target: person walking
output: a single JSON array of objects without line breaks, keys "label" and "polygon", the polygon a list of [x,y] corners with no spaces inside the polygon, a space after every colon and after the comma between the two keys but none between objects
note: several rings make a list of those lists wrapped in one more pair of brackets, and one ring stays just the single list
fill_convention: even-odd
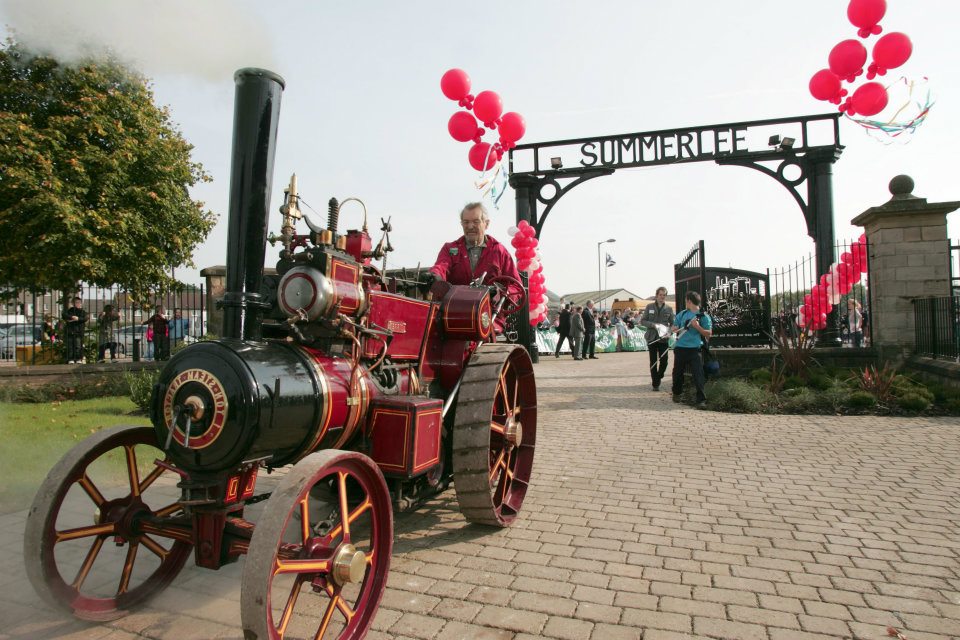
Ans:
[{"label": "person walking", "polygon": [[672,376],[672,392],[674,402],[679,402],[683,390],[685,369],[689,366],[692,370],[692,374],[696,391],[696,401],[698,406],[704,406],[706,399],[704,391],[705,378],[701,353],[704,338],[708,339],[712,334],[712,321],[709,315],[700,311],[701,298],[697,292],[689,291],[685,297],[686,308],[675,316],[672,331],[678,334],[674,349],[674,366]]},{"label": "person walking", "polygon": [[180,308],[175,308],[173,318],[169,320],[168,324],[169,332],[169,337],[172,345],[175,349],[178,344],[183,342],[189,336],[190,326],[190,322],[189,318],[184,318]]},{"label": "person walking", "polygon": [[116,325],[120,318],[119,313],[114,310],[113,306],[108,304],[104,306],[103,310],[98,316],[98,349],[97,362],[104,362],[106,353],[109,348],[111,361],[115,361],[117,358],[118,344],[115,335]]},{"label": "person walking", "polygon": [[595,355],[596,331],[597,324],[594,310],[594,302],[588,299],[585,306],[580,314],[583,320],[584,329],[583,344],[581,356],[584,360],[588,357],[591,359],[598,359]]},{"label": "person walking", "polygon": [[63,313],[62,318],[66,324],[66,356],[67,364],[79,364],[84,362],[84,355],[83,340],[85,325],[87,318],[87,311],[82,308],[82,300],[79,296],[72,299],[72,305]]},{"label": "person walking", "polygon": [[655,294],[655,302],[647,305],[641,317],[640,324],[646,328],[645,337],[648,348],[652,386],[653,390],[658,391],[666,372],[668,364],[669,340],[670,330],[674,323],[675,315],[673,309],[666,304],[667,287],[658,287]]},{"label": "person walking", "polygon": [[559,359],[559,352],[565,340],[569,341],[572,345],[572,340],[570,339],[571,325],[571,317],[570,304],[568,303],[564,305],[559,314],[558,337],[555,353],[555,357]]},{"label": "person walking", "polygon": [[572,349],[572,355],[575,360],[582,360],[581,349],[585,331],[585,325],[582,313],[584,309],[578,305],[570,316],[570,341]]}]

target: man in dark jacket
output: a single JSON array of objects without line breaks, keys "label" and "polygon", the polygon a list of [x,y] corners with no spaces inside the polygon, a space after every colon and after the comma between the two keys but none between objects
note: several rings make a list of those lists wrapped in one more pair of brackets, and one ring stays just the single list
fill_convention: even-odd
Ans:
[{"label": "man in dark jacket", "polygon": [[594,313],[594,304],[592,300],[587,300],[586,306],[583,310],[582,315],[585,330],[582,351],[582,358],[598,359],[595,355],[596,331],[596,319]]},{"label": "man in dark jacket", "polygon": [[83,341],[85,325],[87,318],[87,312],[82,307],[82,299],[79,297],[75,297],[72,302],[73,304],[61,315],[66,324],[66,352],[67,364],[80,363],[84,362],[84,354]]},{"label": "man in dark jacket", "polygon": [[641,318],[641,324],[646,327],[645,338],[649,350],[650,370],[653,390],[658,390],[667,369],[668,359],[668,342],[670,331],[675,317],[673,309],[666,305],[667,288],[659,287],[656,291],[655,302],[647,305]]},{"label": "man in dark jacket", "polygon": [[571,326],[571,313],[569,304],[565,304],[559,314],[558,335],[558,339],[554,357],[559,358],[559,352],[565,340],[569,341]]}]

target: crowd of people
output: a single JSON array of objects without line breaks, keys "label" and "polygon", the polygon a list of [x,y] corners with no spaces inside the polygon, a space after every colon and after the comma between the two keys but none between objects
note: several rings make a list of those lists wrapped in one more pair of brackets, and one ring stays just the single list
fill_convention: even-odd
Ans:
[{"label": "crowd of people", "polygon": [[[86,362],[84,350],[84,339],[90,314],[83,307],[81,297],[75,297],[70,306],[63,312],[60,323],[56,323],[52,315],[45,315],[41,330],[41,341],[47,343],[64,342],[64,359],[67,364],[82,364]],[[174,309],[173,317],[168,317],[163,306],[158,304],[151,316],[139,324],[147,326],[144,336],[146,340],[144,355],[145,359],[165,360],[169,358],[171,341],[175,344],[186,340],[190,331],[190,319],[184,316],[179,308]],[[105,362],[108,351],[111,361],[116,361],[121,354],[121,345],[117,339],[121,320],[120,313],[108,303],[96,317],[97,353],[96,362]]]}]

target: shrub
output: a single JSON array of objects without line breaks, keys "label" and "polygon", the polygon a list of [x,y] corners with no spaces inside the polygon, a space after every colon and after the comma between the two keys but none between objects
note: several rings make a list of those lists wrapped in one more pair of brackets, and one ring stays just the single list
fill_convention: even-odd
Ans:
[{"label": "shrub", "polygon": [[129,372],[124,374],[128,392],[131,399],[142,411],[147,412],[149,409],[154,385],[159,377],[160,371],[156,370],[143,369],[137,372]]},{"label": "shrub", "polygon": [[944,404],[944,408],[947,413],[951,415],[960,415],[960,397],[954,396],[946,400]]},{"label": "shrub", "polygon": [[930,400],[926,397],[918,393],[909,392],[898,398],[898,403],[900,407],[906,411],[913,412],[920,412],[926,410],[931,404]]},{"label": "shrub", "polygon": [[862,390],[867,392],[874,396],[878,403],[888,403],[893,396],[893,391],[894,383],[897,377],[895,370],[887,362],[881,370],[872,365],[858,372],[855,378],[857,386]]},{"label": "shrub", "polygon": [[873,407],[878,403],[874,395],[866,391],[858,390],[849,394],[846,401],[846,407],[856,410],[868,409]]},{"label": "shrub", "polygon": [[741,379],[723,379],[711,384],[707,392],[707,407],[712,410],[737,413],[759,413],[767,411],[774,405],[774,397],[769,392]]},{"label": "shrub", "polygon": [[783,385],[783,389],[797,389],[802,388],[806,386],[806,381],[801,376],[795,375],[791,375],[786,378]]},{"label": "shrub", "polygon": [[755,383],[762,386],[768,385],[771,380],[772,375],[770,370],[766,368],[758,368],[750,372],[750,379]]},{"label": "shrub", "polygon": [[818,413],[822,411],[823,407],[823,402],[821,397],[813,391],[807,388],[800,387],[791,389],[782,395],[780,408],[785,413],[795,413],[799,414],[808,413]]},{"label": "shrub", "polygon": [[806,384],[812,389],[820,391],[825,391],[833,387],[834,381],[829,375],[822,371],[816,371],[810,373]]},{"label": "shrub", "polygon": [[777,349],[779,359],[788,376],[805,376],[814,360],[813,355],[813,349],[815,342],[811,333],[804,328],[796,335],[781,326],[773,338],[774,345]]}]

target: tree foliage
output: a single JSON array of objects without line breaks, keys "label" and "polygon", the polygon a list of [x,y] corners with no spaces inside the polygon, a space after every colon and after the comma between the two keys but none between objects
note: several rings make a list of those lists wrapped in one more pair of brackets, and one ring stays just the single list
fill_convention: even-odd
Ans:
[{"label": "tree foliage", "polygon": [[48,57],[33,55],[10,39],[0,49],[0,285],[18,288],[71,290],[80,282],[102,286],[121,285],[137,296],[171,285],[170,267],[190,263],[192,251],[211,231],[216,217],[189,196],[188,188],[210,179],[200,164],[190,160],[191,145],[182,137],[166,108],[157,106],[146,78],[107,58],[66,65]]}]

